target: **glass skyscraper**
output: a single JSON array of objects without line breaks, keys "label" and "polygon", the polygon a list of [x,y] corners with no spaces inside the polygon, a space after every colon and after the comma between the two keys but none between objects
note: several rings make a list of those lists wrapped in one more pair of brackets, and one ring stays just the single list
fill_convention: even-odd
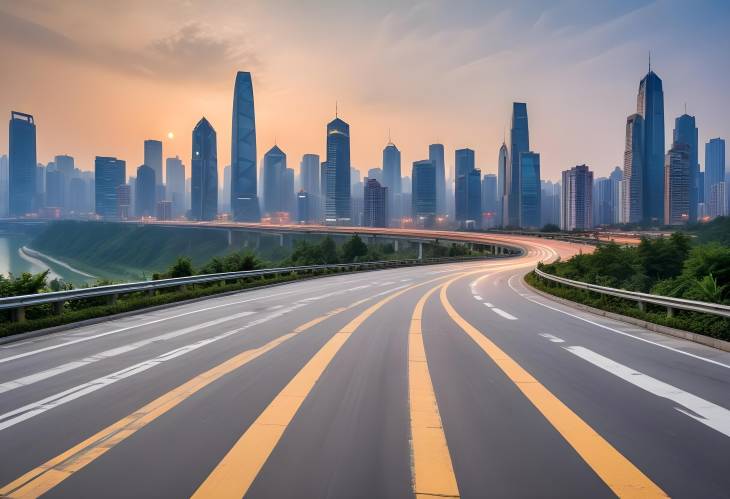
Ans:
[{"label": "glass skyscraper", "polygon": [[349,125],[337,116],[336,118],[327,125],[327,137],[326,141],[327,155],[323,175],[325,179],[325,223],[339,225],[350,225],[352,221],[351,213],[350,152],[350,142]]},{"label": "glass skyscraper", "polygon": [[688,217],[688,221],[693,222],[697,221],[697,211],[699,200],[699,185],[698,138],[698,130],[696,126],[695,116],[686,115],[686,113],[675,119],[675,126],[673,134],[673,142],[676,144],[686,144],[689,148],[689,153],[690,169],[689,173],[690,193]]},{"label": "glass skyscraper", "polygon": [[683,225],[689,221],[689,216],[692,185],[691,164],[691,146],[685,143],[675,143],[665,156],[664,191],[665,195],[664,204],[664,225]]},{"label": "glass skyscraper", "polygon": [[36,129],[33,116],[28,114],[12,111],[9,126],[9,212],[10,216],[23,216],[34,211],[35,207],[36,193],[37,188]]},{"label": "glass skyscraper", "polygon": [[568,170],[562,172],[562,197],[561,220],[560,226],[562,230],[570,231],[575,230],[585,230],[593,227],[592,214],[593,174],[586,165],[579,165]]},{"label": "glass skyscraper", "polygon": [[473,150],[467,148],[455,150],[455,218],[458,223],[463,226],[470,224],[478,226],[481,220],[481,172],[475,169],[475,155]]},{"label": "glass skyscraper", "polygon": [[643,218],[644,186],[644,174],[645,174],[643,149],[644,133],[644,120],[640,114],[633,114],[627,118],[625,141],[624,166],[622,183],[623,187],[622,212],[621,222],[632,224],[641,222]]},{"label": "glass skyscraper", "polygon": [[520,190],[519,194],[520,198],[520,227],[527,228],[539,228],[541,220],[541,197],[540,174],[540,154],[533,152],[522,152],[520,155]]},{"label": "glass skyscraper", "polygon": [[412,207],[414,223],[424,227],[432,227],[436,213],[436,167],[434,162],[430,160],[421,160],[413,163],[412,172]]},{"label": "glass skyscraper", "polygon": [[725,181],[725,141],[720,138],[714,138],[705,144],[705,174],[704,178],[705,200],[707,206],[710,200],[710,194],[713,186],[721,182]]},{"label": "glass skyscraper", "polygon": [[195,127],[192,134],[191,186],[191,219],[196,220],[214,220],[217,215],[218,178],[217,155],[217,141],[216,132],[206,118],[202,118]]},{"label": "glass skyscraper", "polygon": [[114,219],[119,217],[118,187],[126,183],[126,162],[113,157],[103,157],[97,156],[95,159],[95,172],[94,176],[95,188],[95,210],[96,214],[105,219]]},{"label": "glass skyscraper", "polygon": [[388,211],[386,218],[399,220],[401,217],[400,202],[402,190],[401,179],[401,151],[390,141],[383,151],[383,161],[382,165],[383,177],[383,186],[387,188],[387,205]]},{"label": "glass skyscraper", "polygon": [[279,147],[275,145],[264,156],[263,181],[263,196],[264,212],[270,216],[278,212],[287,211],[285,206],[286,202],[283,196],[285,185],[284,173],[286,169],[286,154]]},{"label": "glass skyscraper", "polygon": [[643,220],[647,222],[661,223],[663,219],[664,181],[665,130],[662,81],[650,68],[648,74],[641,80],[637,100],[637,113],[641,115],[644,121],[643,162],[644,173],[643,180]]},{"label": "glass skyscraper", "polygon": [[156,178],[156,173],[154,169],[144,164],[139,166],[136,173],[135,188],[135,214],[137,217],[154,216],[156,208],[155,196],[157,183]]},{"label": "glass skyscraper", "polygon": [[181,159],[177,157],[166,159],[166,197],[172,204],[171,209],[173,217],[178,217],[184,215],[186,210],[185,203],[185,168]]},{"label": "glass skyscraper", "polygon": [[526,103],[514,102],[513,106],[512,121],[510,135],[511,144],[510,151],[510,182],[508,216],[509,226],[519,227],[524,225],[520,218],[522,212],[521,205],[521,170],[520,166],[521,154],[530,151],[529,138],[528,116]]},{"label": "glass skyscraper", "polygon": [[443,144],[429,144],[429,160],[434,162],[436,170],[437,215],[442,216],[447,215],[448,211],[446,190],[445,161],[444,148]]},{"label": "glass skyscraper", "polygon": [[162,158],[162,142],[157,140],[144,140],[144,164],[152,168],[155,174],[155,180],[156,186],[161,186],[165,183],[163,181]]},{"label": "glass skyscraper", "polygon": [[256,174],[257,160],[255,119],[253,89],[251,76],[249,72],[238,71],[234,88],[232,120],[231,167],[231,208],[234,220],[246,222],[258,222],[260,218],[260,212],[257,194],[257,178]]},{"label": "glass skyscraper", "polygon": [[500,149],[498,159],[497,182],[497,221],[496,225],[503,226],[509,225],[508,214],[508,207],[510,187],[510,176],[511,170],[509,162],[509,151],[504,141]]}]

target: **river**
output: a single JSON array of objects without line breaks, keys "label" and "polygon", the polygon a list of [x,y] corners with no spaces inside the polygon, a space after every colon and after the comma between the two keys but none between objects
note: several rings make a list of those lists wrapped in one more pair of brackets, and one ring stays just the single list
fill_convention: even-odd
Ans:
[{"label": "river", "polygon": [[60,263],[54,262],[41,257],[21,254],[21,248],[29,243],[32,237],[20,234],[4,234],[0,233],[0,273],[6,276],[10,273],[15,275],[19,275],[24,272],[38,273],[48,269],[50,270],[49,279],[59,278],[76,285],[80,285],[93,282],[95,279],[67,267]]}]

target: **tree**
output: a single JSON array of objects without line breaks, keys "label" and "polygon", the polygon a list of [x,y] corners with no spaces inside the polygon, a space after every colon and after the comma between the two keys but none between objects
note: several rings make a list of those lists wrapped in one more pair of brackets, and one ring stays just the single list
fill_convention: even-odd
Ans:
[{"label": "tree", "polygon": [[330,236],[326,236],[320,243],[320,248],[322,260],[322,263],[327,264],[335,264],[339,262],[336,244]]},{"label": "tree", "polygon": [[540,232],[544,232],[548,233],[555,232],[560,232],[560,228],[558,225],[549,223],[549,224],[544,225],[540,230]]},{"label": "tree", "polygon": [[194,270],[190,258],[186,257],[179,257],[175,262],[170,268],[167,273],[167,277],[172,278],[185,277],[194,275]]},{"label": "tree", "polygon": [[10,274],[6,277],[0,273],[0,297],[17,296],[40,293],[46,286],[46,281],[49,271],[33,274],[26,272],[22,273],[18,278]]},{"label": "tree", "polygon": [[351,262],[358,261],[368,253],[368,247],[356,233],[346,242],[342,245],[342,254],[344,262]]}]

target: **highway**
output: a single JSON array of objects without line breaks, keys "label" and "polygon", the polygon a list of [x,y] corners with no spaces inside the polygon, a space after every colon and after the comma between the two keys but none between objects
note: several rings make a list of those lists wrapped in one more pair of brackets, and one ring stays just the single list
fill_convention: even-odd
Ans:
[{"label": "highway", "polygon": [[505,497],[730,497],[730,354],[577,310],[536,294],[520,278],[538,262],[590,249],[570,243],[504,236],[505,240],[527,250],[519,257],[338,275],[223,296],[142,313],[0,346],[0,494],[4,497],[123,498],[136,497],[368,498]]}]

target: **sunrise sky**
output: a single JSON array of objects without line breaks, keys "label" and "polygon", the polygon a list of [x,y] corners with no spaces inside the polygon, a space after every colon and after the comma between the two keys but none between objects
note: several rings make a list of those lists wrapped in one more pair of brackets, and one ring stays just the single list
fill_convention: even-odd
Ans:
[{"label": "sunrise sky", "polygon": [[[179,155],[189,168],[191,129],[203,115],[217,128],[219,167],[229,164],[232,90],[237,69],[253,72],[259,158],[276,142],[288,155],[289,166],[297,169],[302,153],[324,154],[325,128],[339,102],[340,116],[351,124],[352,164],[362,171],[380,165],[389,130],[403,154],[403,175],[409,175],[412,161],[426,158],[428,143],[443,142],[447,149],[447,164],[452,168],[454,148],[472,147],[482,172],[495,172],[498,150],[509,122],[512,101],[528,102],[531,148],[540,153],[544,178],[558,179],[561,170],[585,162],[601,176],[623,161],[625,117],[635,111],[637,89],[651,49],[652,67],[664,81],[667,139],[686,102],[688,113],[696,116],[702,145],[711,137],[730,138],[730,2],[726,1],[472,1],[290,1],[0,0],[0,41],[1,45],[0,108],[6,128],[11,110],[34,114],[38,128],[38,160],[45,163],[63,152],[75,156],[81,169],[92,169],[94,155],[112,155],[127,160],[128,173],[142,162],[144,138],[163,139],[165,157]],[[7,128],[0,134],[0,153],[7,153],[8,139]]]}]

